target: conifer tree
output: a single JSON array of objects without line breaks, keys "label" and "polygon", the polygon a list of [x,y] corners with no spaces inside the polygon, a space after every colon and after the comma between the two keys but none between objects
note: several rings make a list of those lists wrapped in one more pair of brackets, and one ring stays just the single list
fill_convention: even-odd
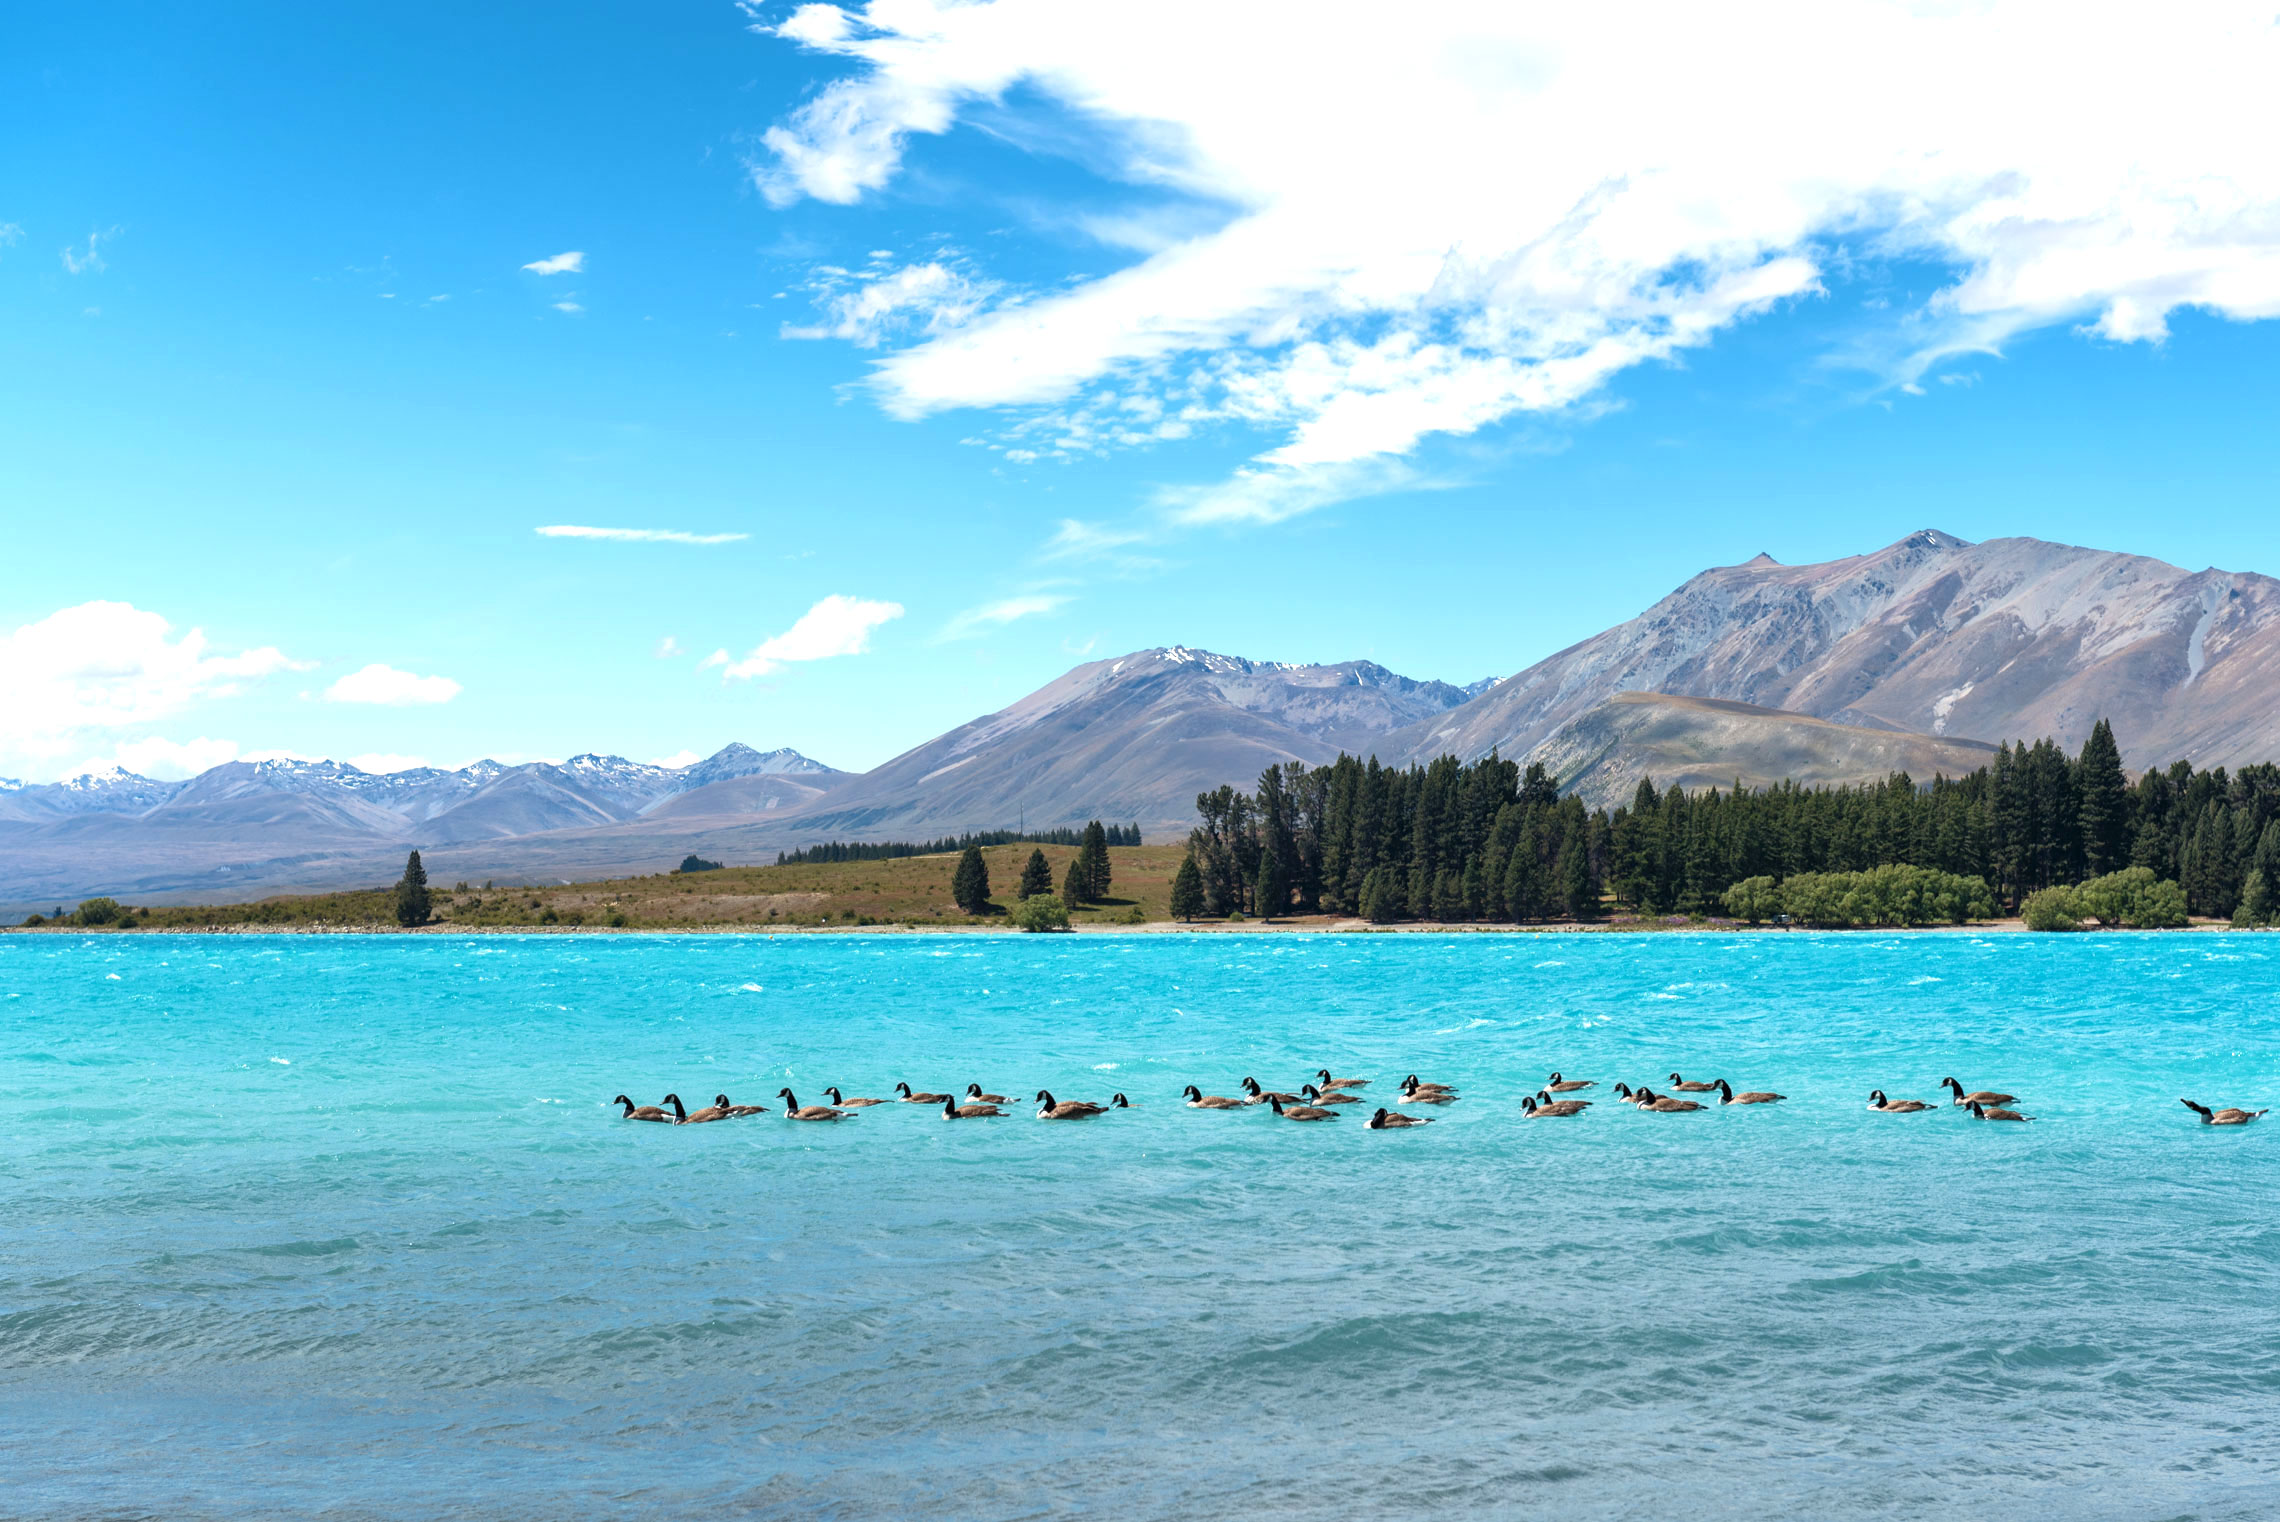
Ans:
[{"label": "conifer tree", "polygon": [[1258,915],[1263,920],[1287,913],[1290,906],[1290,883],[1280,860],[1273,851],[1262,852],[1255,887],[1255,902]]},{"label": "conifer tree", "polygon": [[2109,721],[2101,717],[2082,748],[2076,770],[2079,824],[2086,874],[2094,878],[2122,868],[2127,848],[2128,790],[2120,755]]},{"label": "conifer tree", "polygon": [[1081,854],[1072,859],[1064,878],[1062,895],[1066,903],[1071,907],[1090,902],[1090,885],[1083,858]]},{"label": "conifer tree", "polygon": [[1108,897],[1111,884],[1111,867],[1105,830],[1099,820],[1087,823],[1083,834],[1079,857],[1084,866],[1087,885],[1087,902],[1101,902]]},{"label": "conifer tree", "polygon": [[953,878],[952,889],[955,902],[967,914],[977,916],[986,913],[991,890],[986,862],[979,846],[968,846],[962,853]]},{"label": "conifer tree", "polygon": [[409,855],[404,873],[395,889],[395,913],[400,925],[408,928],[426,923],[430,917],[432,907],[426,874],[418,850],[413,850]]},{"label": "conifer tree", "polygon": [[1049,893],[1052,889],[1052,876],[1050,866],[1041,849],[1034,849],[1025,866],[1017,888],[1017,896],[1024,900],[1038,894]]},{"label": "conifer tree", "polygon": [[1172,883],[1169,910],[1171,917],[1189,923],[1204,910],[1204,894],[1202,877],[1193,856],[1189,855],[1183,859]]},{"label": "conifer tree", "polygon": [[1577,920],[1596,919],[1598,912],[1598,897],[1581,831],[1571,830],[1561,849],[1558,872],[1563,897],[1568,913]]}]

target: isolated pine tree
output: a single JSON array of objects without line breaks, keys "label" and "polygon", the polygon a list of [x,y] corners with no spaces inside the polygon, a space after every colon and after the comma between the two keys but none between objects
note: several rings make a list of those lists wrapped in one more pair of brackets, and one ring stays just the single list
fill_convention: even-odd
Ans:
[{"label": "isolated pine tree", "polygon": [[1204,894],[1201,874],[1192,855],[1184,858],[1175,875],[1171,889],[1169,912],[1173,918],[1190,923],[1204,908]]},{"label": "isolated pine tree", "polygon": [[410,927],[426,923],[430,917],[432,907],[427,878],[418,850],[409,853],[406,870],[395,889],[395,913],[400,925]]},{"label": "isolated pine tree", "polygon": [[1050,866],[1041,849],[1034,849],[1025,866],[1017,890],[1017,896],[1024,900],[1038,894],[1050,893],[1052,889],[1052,875]]},{"label": "isolated pine tree", "polygon": [[987,913],[990,887],[987,865],[980,847],[969,846],[962,852],[952,883],[953,897],[959,908],[971,916]]},{"label": "isolated pine tree", "polygon": [[1062,897],[1071,907],[1090,902],[1090,882],[1081,853],[1071,860],[1064,878]]},{"label": "isolated pine tree", "polygon": [[1079,859],[1084,865],[1088,888],[1088,901],[1099,902],[1108,898],[1111,884],[1111,869],[1105,829],[1099,819],[1088,823],[1083,833]]}]

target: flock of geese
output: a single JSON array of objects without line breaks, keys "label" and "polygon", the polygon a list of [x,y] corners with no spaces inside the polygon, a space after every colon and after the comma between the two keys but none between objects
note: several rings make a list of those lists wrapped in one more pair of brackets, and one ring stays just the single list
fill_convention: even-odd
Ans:
[{"label": "flock of geese", "polygon": [[[1278,1118],[1306,1124],[1338,1120],[1341,1107],[1369,1103],[1351,1091],[1369,1087],[1369,1078],[1338,1078],[1323,1068],[1296,1092],[1265,1089],[1253,1076],[1240,1080],[1241,1097],[1207,1094],[1191,1083],[1181,1093],[1187,1109],[1237,1111],[1263,1106]],[[862,1109],[892,1103],[937,1107],[944,1120],[998,1119],[1015,1100],[970,1082],[963,1096],[913,1090],[907,1082],[895,1085],[895,1098],[846,1097],[837,1086],[823,1090],[830,1104],[802,1105],[788,1086],[777,1091],[785,1120],[831,1124],[854,1118]],[[1686,1080],[1674,1070],[1666,1093],[1617,1081],[1610,1090],[1614,1100],[1648,1113],[1670,1114],[1782,1103],[1787,1096],[1764,1090],[1736,1091],[1724,1077],[1708,1082]],[[1951,1075],[1940,1082],[1952,1095],[1945,1105],[1913,1099],[1890,1099],[1882,1088],[1871,1091],[1867,1109],[1880,1114],[1907,1114],[1959,1108],[1980,1121],[2025,1122],[2035,1118],[2012,1108],[2019,1096],[1992,1090],[1969,1090]],[[1403,1078],[1389,1104],[1377,1107],[1364,1124],[1368,1130],[1406,1129],[1434,1123],[1413,1107],[1440,1107],[1460,1101],[1453,1085],[1423,1081],[1414,1072]],[[658,1105],[638,1106],[622,1092],[610,1102],[622,1106],[624,1120],[668,1124],[700,1124],[771,1113],[766,1105],[734,1105],[723,1092],[708,1107],[688,1112],[677,1094],[668,1094]],[[1596,1080],[1570,1079],[1555,1070],[1539,1090],[1520,1099],[1524,1119],[1582,1117],[1596,1101],[1576,1096],[1599,1086]],[[1059,1099],[1043,1088],[1035,1093],[1036,1120],[1083,1120],[1132,1107],[1121,1091],[1105,1103]],[[2230,1107],[2214,1109],[2185,1098],[2204,1125],[2247,1125],[2268,1112]],[[1681,1098],[1684,1094],[1717,1095],[1716,1101]]]}]

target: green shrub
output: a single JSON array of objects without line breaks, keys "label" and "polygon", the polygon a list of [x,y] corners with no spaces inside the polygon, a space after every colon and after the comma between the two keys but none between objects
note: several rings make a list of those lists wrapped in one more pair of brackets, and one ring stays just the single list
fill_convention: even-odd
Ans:
[{"label": "green shrub", "polygon": [[610,928],[625,928],[628,923],[627,917],[620,911],[612,911],[608,916],[606,922]]},{"label": "green shrub", "polygon": [[2028,895],[2022,906],[2021,915],[2027,929],[2031,931],[2073,931],[2081,928],[2073,889],[2053,885]]},{"label": "green shrub", "polygon": [[1068,908],[1059,896],[1049,893],[1040,893],[1016,901],[1010,912],[1011,922],[1024,932],[1033,933],[1069,930],[1070,922]]},{"label": "green shrub", "polygon": [[1792,875],[1781,887],[1781,906],[1795,921],[1818,926],[1906,926],[1959,923],[1993,917],[1993,896],[1982,879],[1896,863],[1860,872],[1802,873]]},{"label": "green shrub", "polygon": [[2188,923],[2183,892],[2176,883],[2158,880],[2152,868],[2140,866],[2092,879],[2073,889],[2072,908],[2077,916],[2096,919],[2103,927],[2126,926],[2132,928],[2178,928]]},{"label": "green shrub", "polygon": [[81,903],[74,917],[77,924],[84,926],[100,926],[112,924],[125,912],[117,901],[108,897],[96,897]]},{"label": "green shrub", "polygon": [[46,917],[34,911],[22,922],[25,928],[36,928],[47,923]]},{"label": "green shrub", "polygon": [[1122,922],[1131,925],[1138,925],[1146,922],[1146,916],[1141,906],[1136,903],[1129,907],[1122,917]]},{"label": "green shrub", "polygon": [[1775,879],[1769,876],[1758,876],[1741,880],[1728,888],[1722,897],[1727,914],[1754,925],[1783,911],[1783,897]]}]

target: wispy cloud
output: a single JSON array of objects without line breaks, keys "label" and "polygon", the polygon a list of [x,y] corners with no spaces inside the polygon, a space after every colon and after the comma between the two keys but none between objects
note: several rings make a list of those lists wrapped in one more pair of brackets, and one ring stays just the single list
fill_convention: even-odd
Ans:
[{"label": "wispy cloud", "polygon": [[569,315],[582,315],[586,309],[581,303],[573,300],[563,300],[552,303],[553,309]]},{"label": "wispy cloud", "polygon": [[20,224],[12,222],[0,223],[0,250],[12,247],[21,242],[24,236],[24,231]]},{"label": "wispy cloud", "polygon": [[765,640],[740,660],[726,666],[722,680],[745,679],[770,674],[784,665],[867,652],[872,630],[904,614],[902,605],[835,594],[818,601],[785,632]]},{"label": "wispy cloud", "polygon": [[549,525],[536,528],[535,532],[543,537],[628,542],[644,542],[698,545],[716,545],[742,541],[750,537],[746,532],[700,534],[678,531],[572,525]]},{"label": "wispy cloud", "polygon": [[100,249],[102,242],[115,238],[117,228],[91,232],[84,249],[68,245],[60,251],[61,262],[66,271],[75,276],[88,273],[99,273],[108,268]]},{"label": "wispy cloud", "polygon": [[339,679],[323,694],[328,702],[388,706],[423,706],[448,703],[464,690],[458,682],[443,676],[421,676],[374,662]]},{"label": "wispy cloud", "polygon": [[654,658],[662,660],[676,658],[685,653],[674,636],[668,635],[661,639],[653,651]]},{"label": "wispy cloud", "polygon": [[[1666,0],[1565,7],[1453,0],[1383,27],[1204,0],[1102,0],[1071,26],[1065,0],[877,0],[801,6],[762,30],[851,67],[768,131],[754,180],[772,202],[857,203],[896,179],[907,144],[1036,97],[1084,124],[1083,150],[1148,203],[1171,199],[1199,214],[1135,242],[1134,263],[966,313],[941,331],[925,315],[873,375],[882,406],[900,417],[978,406],[1066,416],[1083,448],[1145,446],[1165,429],[1226,421],[1269,438],[1242,476],[1185,509],[1191,520],[1275,521],[1388,479],[1364,467],[1525,414],[1565,413],[1632,368],[1671,360],[1784,303],[1814,297],[1855,251],[1947,269],[1944,287],[1886,312],[1880,385],[1922,381],[1929,364],[2033,328],[2077,324],[2110,341],[2159,340],[2170,312],[2197,306],[2240,321],[2280,317],[2280,146],[2265,106],[2280,50],[2270,5],[2171,6],[2141,26],[2071,25],[2044,0],[1896,6],[1887,0],[1747,0],[1712,8]],[[824,329],[873,345],[896,335],[870,319],[902,299],[887,279],[850,283]],[[1136,394],[1163,408],[1155,424],[1119,423],[1120,404]],[[1370,110],[1355,109],[1355,79],[1371,81]]]},{"label": "wispy cloud", "polygon": [[932,337],[962,326],[984,310],[1002,288],[996,283],[980,279],[940,259],[896,267],[879,254],[867,268],[853,271],[834,266],[819,266],[807,286],[825,320],[811,325],[783,324],[780,335],[788,339],[841,339],[869,349],[889,340]]},{"label": "wispy cloud", "polygon": [[936,642],[948,642],[975,636],[1024,618],[1052,613],[1073,600],[1070,594],[1038,592],[1014,596],[962,611],[949,620],[936,637]]},{"label": "wispy cloud", "polygon": [[530,262],[522,266],[523,270],[543,276],[584,272],[584,251],[567,251],[562,253]]},{"label": "wispy cloud", "polygon": [[1125,547],[1146,542],[1151,537],[1147,531],[1137,528],[1116,526],[1064,517],[1040,553],[1040,558],[1047,560],[1088,558],[1106,555]]}]

